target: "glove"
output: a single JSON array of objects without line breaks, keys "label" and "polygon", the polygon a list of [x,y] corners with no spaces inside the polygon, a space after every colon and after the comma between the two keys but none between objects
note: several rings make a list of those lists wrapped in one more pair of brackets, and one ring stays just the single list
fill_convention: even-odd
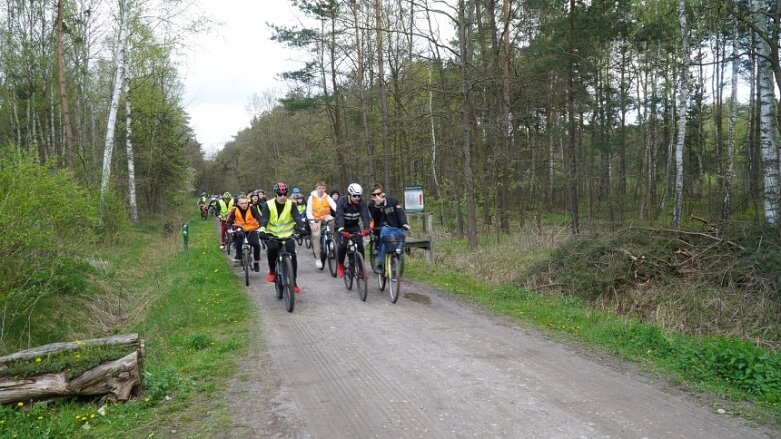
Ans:
[{"label": "glove", "polygon": [[342,233],[343,238],[348,239],[349,239],[351,235],[350,232],[344,231]]},{"label": "glove", "polygon": [[365,236],[364,237],[369,235],[370,231],[367,229],[363,229],[361,232],[361,236]]}]

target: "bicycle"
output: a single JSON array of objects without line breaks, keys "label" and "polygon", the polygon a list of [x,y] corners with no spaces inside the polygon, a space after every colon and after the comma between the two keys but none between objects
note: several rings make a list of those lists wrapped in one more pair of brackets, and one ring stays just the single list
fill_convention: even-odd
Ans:
[{"label": "bicycle", "polygon": [[230,256],[231,252],[232,244],[233,244],[234,232],[231,228],[226,230],[225,239],[225,250],[228,256]]},{"label": "bicycle", "polygon": [[343,281],[347,290],[351,290],[354,279],[361,300],[366,302],[367,294],[367,287],[364,268],[363,257],[358,250],[356,239],[362,239],[361,232],[351,233],[349,238],[347,238],[347,252],[345,256]]},{"label": "bicycle", "polygon": [[285,299],[285,306],[287,311],[293,313],[295,300],[294,296],[293,287],[296,283],[292,262],[293,255],[286,250],[286,242],[290,239],[296,239],[295,235],[282,238],[271,235],[265,239],[275,240],[280,243],[280,250],[275,270],[276,279],[275,283],[276,299]]},{"label": "bicycle", "polygon": [[320,236],[321,244],[321,254],[320,258],[324,267],[327,260],[330,275],[335,279],[337,275],[336,246],[333,232],[331,229],[331,222],[329,221],[322,227]]},{"label": "bicycle", "polygon": [[245,232],[243,241],[242,246],[242,254],[241,263],[244,271],[245,279],[245,285],[249,287],[249,273],[251,269],[250,266],[258,261],[254,261],[251,244],[249,244],[248,237],[250,232]]},{"label": "bicycle", "polygon": [[392,235],[384,237],[384,248],[385,258],[382,271],[378,275],[378,285],[380,291],[384,291],[386,285],[388,286],[390,299],[393,304],[398,300],[400,288],[400,282],[404,266],[405,241],[406,237],[403,234],[398,237]]}]

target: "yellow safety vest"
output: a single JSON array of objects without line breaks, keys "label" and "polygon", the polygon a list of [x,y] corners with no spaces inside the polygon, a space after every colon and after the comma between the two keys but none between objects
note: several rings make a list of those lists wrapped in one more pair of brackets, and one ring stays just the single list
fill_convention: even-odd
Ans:
[{"label": "yellow safety vest", "polygon": [[225,203],[224,199],[220,199],[219,201],[220,209],[220,217],[221,221],[226,219],[229,212],[234,206],[234,201],[232,198],[229,203]]},{"label": "yellow safety vest", "polygon": [[281,214],[278,213],[275,198],[266,202],[269,210],[269,220],[266,226],[266,232],[277,237],[282,238],[288,237],[293,235],[295,223],[292,213],[293,204],[292,200],[287,200]]}]

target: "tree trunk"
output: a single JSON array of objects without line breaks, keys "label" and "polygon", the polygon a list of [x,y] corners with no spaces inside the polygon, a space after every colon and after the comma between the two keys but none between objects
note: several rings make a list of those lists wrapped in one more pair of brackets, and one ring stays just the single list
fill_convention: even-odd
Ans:
[{"label": "tree trunk", "polygon": [[357,49],[357,68],[356,75],[359,98],[359,105],[361,114],[362,132],[362,139],[367,152],[368,172],[369,181],[376,182],[375,157],[373,141],[371,139],[368,121],[368,112],[366,104],[364,85],[364,52],[361,28],[359,24],[358,13],[359,7],[356,0],[352,0],[352,9],[355,28],[355,34]]},{"label": "tree trunk", "polygon": [[764,182],[764,218],[767,223],[775,226],[778,222],[779,185],[778,179],[779,165],[778,151],[775,142],[775,126],[774,110],[775,102],[773,76],[770,60],[771,48],[767,40],[768,34],[766,14],[767,6],[763,0],[753,0],[755,15],[755,26],[759,34],[757,41],[757,54],[759,83],[760,135],[761,154],[762,158]]},{"label": "tree trunk", "polygon": [[458,36],[461,61],[460,65],[461,75],[461,108],[463,139],[464,173],[464,183],[467,212],[467,237],[470,248],[476,248],[477,242],[475,200],[471,152],[472,145],[470,121],[470,110],[471,106],[470,87],[468,82],[467,47],[467,29],[465,5],[465,0],[458,0],[458,16],[459,32]]},{"label": "tree trunk", "polygon": [[378,73],[377,75],[380,94],[382,132],[383,156],[383,186],[386,190],[390,190],[390,151],[388,127],[387,104],[387,95],[384,71],[383,44],[382,5],[381,0],[375,0],[375,6],[376,44]]},{"label": "tree trunk", "polygon": [[125,58],[125,76],[124,85],[126,116],[126,134],[125,132],[128,172],[128,191],[131,219],[133,224],[138,224],[138,209],[136,195],[136,187],[135,174],[134,157],[132,139],[132,105],[130,93],[130,76],[128,67],[127,58]]},{"label": "tree trunk", "polygon": [[112,156],[114,145],[114,134],[116,126],[116,122],[119,103],[124,75],[124,61],[126,40],[128,29],[130,0],[122,0],[120,15],[120,28],[117,43],[115,58],[115,73],[109,110],[103,157],[103,166],[100,190],[101,220],[111,175]]},{"label": "tree trunk", "polygon": [[738,34],[737,23],[734,23],[732,37],[732,65],[730,109],[728,128],[728,136],[726,169],[724,178],[723,199],[721,221],[726,224],[729,220],[731,205],[731,186],[734,170],[735,140],[735,127],[737,116],[737,109],[738,105],[737,94],[739,67]]},{"label": "tree trunk", "polygon": [[675,150],[675,164],[676,168],[675,189],[675,201],[672,220],[672,226],[676,228],[680,227],[680,223],[682,207],[683,189],[683,150],[685,138],[687,121],[689,90],[688,92],[689,57],[688,29],[685,12],[685,0],[679,0],[678,6],[679,20],[681,29],[682,49],[682,58],[680,76],[680,85],[678,119],[678,132]]},{"label": "tree trunk", "polygon": [[74,396],[110,395],[113,399],[125,401],[129,398],[134,387],[140,385],[140,363],[145,354],[145,348],[137,333],[131,333],[108,337],[74,342],[65,342],[49,344],[17,352],[0,358],[0,369],[4,368],[10,363],[18,361],[29,361],[37,358],[55,354],[77,351],[83,347],[126,347],[133,352],[121,358],[101,364],[70,380],[66,379],[65,372],[53,373],[32,377],[0,377],[0,404],[31,400],[42,400]]},{"label": "tree trunk", "polygon": [[578,191],[578,184],[576,158],[575,154],[576,142],[576,129],[574,109],[574,60],[575,56],[574,51],[574,27],[575,0],[570,0],[569,23],[569,30],[568,34],[569,38],[567,76],[567,99],[568,127],[569,131],[567,151],[567,163],[568,195],[570,212],[572,216],[571,229],[573,235],[579,234]]},{"label": "tree trunk", "polygon": [[62,115],[63,128],[65,135],[66,163],[69,168],[73,168],[73,137],[66,88],[66,83],[64,69],[63,42],[63,9],[62,0],[58,0],[57,5],[57,48],[58,76],[60,100]]}]

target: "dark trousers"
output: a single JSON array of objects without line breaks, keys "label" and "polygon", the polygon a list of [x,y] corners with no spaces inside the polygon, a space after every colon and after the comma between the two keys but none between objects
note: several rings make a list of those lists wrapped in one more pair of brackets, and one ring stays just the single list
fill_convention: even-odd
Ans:
[{"label": "dark trousers", "polygon": [[[253,250],[254,261],[258,261],[260,258],[260,243],[259,236],[257,230],[253,230],[249,232],[247,238],[249,243]],[[235,252],[236,257],[241,257],[242,247],[244,241],[244,237],[246,233],[243,229],[239,229],[235,232],[234,243],[236,254]]]},{"label": "dark trousers", "polygon": [[[343,264],[346,256],[347,250],[347,239],[344,238],[341,233],[337,233],[336,238],[338,246],[337,249],[337,259],[340,264]],[[353,238],[357,246],[357,250],[362,256],[366,256],[364,254],[363,238],[360,236]],[[351,233],[355,233],[355,231],[348,231]]]},{"label": "dark trousers", "polygon": [[[277,260],[281,247],[281,243],[273,239],[270,239],[266,241],[267,247],[268,264],[270,273],[275,273],[275,271]],[[292,256],[292,262],[294,274],[297,278],[297,268],[296,245],[295,239],[291,238],[285,243],[285,248]]]}]

